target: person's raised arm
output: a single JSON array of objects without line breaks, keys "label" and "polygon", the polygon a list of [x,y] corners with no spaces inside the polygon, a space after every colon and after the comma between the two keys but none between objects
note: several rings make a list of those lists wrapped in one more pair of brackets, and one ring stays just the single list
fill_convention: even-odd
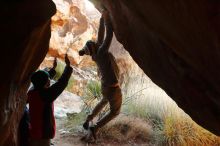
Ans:
[{"label": "person's raised arm", "polygon": [[41,95],[43,96],[46,101],[53,102],[63,91],[66,87],[71,76],[73,68],[72,70],[72,67],[70,66],[70,62],[66,53],[65,60],[66,66],[63,73],[56,83],[51,86],[43,91],[42,91]]},{"label": "person's raised arm", "polygon": [[57,67],[57,58],[55,57],[54,59],[53,66],[48,72],[50,76],[50,79],[54,78],[54,77],[56,74],[55,68]]},{"label": "person's raised arm", "polygon": [[98,45],[98,47],[103,43],[104,35],[105,28],[104,27],[104,20],[103,15],[100,19],[98,32],[98,36],[96,44]]},{"label": "person's raised arm", "polygon": [[113,34],[113,29],[110,18],[108,11],[105,10],[103,13],[103,16],[106,30],[106,34],[105,39],[102,44],[99,48],[99,52],[104,52],[108,51],[112,40]]}]

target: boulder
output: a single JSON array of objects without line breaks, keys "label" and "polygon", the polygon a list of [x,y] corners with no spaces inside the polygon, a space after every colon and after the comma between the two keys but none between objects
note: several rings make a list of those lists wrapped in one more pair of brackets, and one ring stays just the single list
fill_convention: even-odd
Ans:
[{"label": "boulder", "polygon": [[123,44],[125,48],[140,67],[142,68],[146,75],[150,77],[152,81],[165,90],[168,95],[187,113],[199,124],[215,134],[220,135],[220,69],[220,54],[219,50],[220,42],[219,40],[220,36],[219,26],[220,22],[220,15],[219,11],[220,7],[220,2],[215,0],[193,0],[175,1],[169,0],[165,1],[159,0],[141,0],[137,1],[133,0],[110,0],[108,1],[102,0],[103,5],[107,8],[110,13],[116,37]]},{"label": "boulder", "polygon": [[23,112],[26,99],[26,92],[29,85],[29,77],[32,72],[37,69],[37,68],[44,58],[46,54],[48,49],[50,36],[51,32],[50,27],[50,18],[55,14],[56,10],[55,4],[50,0],[20,0],[16,1],[12,1],[8,2],[2,0],[0,5],[5,6],[0,9],[1,25],[0,23],[1,33],[1,51],[0,64],[1,68],[0,77],[0,122],[0,146],[14,146],[18,144],[17,139],[17,131],[20,118]]}]

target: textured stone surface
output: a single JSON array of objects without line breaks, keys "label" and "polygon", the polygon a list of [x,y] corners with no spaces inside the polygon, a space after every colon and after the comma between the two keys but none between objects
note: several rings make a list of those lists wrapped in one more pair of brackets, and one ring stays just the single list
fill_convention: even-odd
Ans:
[{"label": "textured stone surface", "polygon": [[73,93],[66,91],[64,91],[57,99],[54,103],[54,114],[56,118],[66,118],[68,114],[75,114],[81,112],[83,104],[83,102],[81,98],[82,97],[80,97]]},{"label": "textured stone surface", "polygon": [[59,58],[64,59],[65,54],[68,49],[68,53],[71,63],[74,64],[79,64],[82,60],[82,56],[81,58],[78,54],[78,50],[82,48],[87,40],[95,38],[99,22],[100,14],[94,7],[91,3],[89,4],[87,0],[72,0],[68,1],[62,0],[54,0],[55,3],[57,7],[57,11],[56,15],[52,17],[52,31],[51,35],[49,51],[48,54],[51,56],[56,56]]},{"label": "textured stone surface", "polygon": [[172,1],[150,0],[146,1],[142,0],[137,1],[133,0],[128,1],[126,0],[102,0],[102,1],[106,8],[110,11],[117,39],[121,42],[144,72],[158,85],[166,91],[170,97],[174,99],[181,108],[187,113],[199,124],[205,128],[220,136],[220,70],[219,33],[219,11],[220,5],[219,1],[211,0],[196,0]]},{"label": "textured stone surface", "polygon": [[[185,112],[189,114],[197,123],[214,133],[220,135],[220,75],[220,67],[219,38],[220,33],[219,26],[220,22],[219,15],[219,9],[220,5],[219,1],[213,0],[193,0],[175,1],[168,0],[164,1],[160,0],[138,0],[102,0],[103,3],[110,12],[117,38],[129,52],[135,61],[152,80],[169,94]],[[4,6],[0,10],[1,22],[0,26],[1,30],[1,53],[0,64],[1,68],[0,77],[0,146],[12,146],[16,145],[17,127],[26,98],[25,96],[30,73],[34,71],[42,61],[45,56],[49,46],[50,30],[50,18],[55,12],[55,5],[49,0],[18,0],[20,1],[0,2]]]},{"label": "textured stone surface", "polygon": [[28,85],[29,77],[30,73],[34,71],[42,61],[46,54],[48,47],[50,35],[50,17],[55,14],[55,5],[49,0],[19,0],[21,1],[3,2],[0,3],[5,7],[0,8],[1,25],[0,23],[1,33],[1,51],[0,64],[1,68],[0,77],[0,122],[0,146],[13,146],[17,144],[17,128],[24,105],[26,98],[26,90]]}]

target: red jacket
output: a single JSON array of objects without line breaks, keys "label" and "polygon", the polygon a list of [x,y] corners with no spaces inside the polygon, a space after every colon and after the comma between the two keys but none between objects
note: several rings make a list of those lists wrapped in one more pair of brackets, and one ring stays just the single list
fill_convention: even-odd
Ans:
[{"label": "red jacket", "polygon": [[[29,112],[30,116],[30,137],[34,139],[50,139],[54,138],[56,129],[56,127],[54,115],[54,105],[53,103],[56,98],[61,94],[67,85],[72,72],[72,68],[68,66],[67,65],[64,71],[64,72],[57,82],[48,88],[36,89],[31,89],[28,93]],[[49,73],[51,77],[55,75],[55,70],[50,70]]]},{"label": "red jacket", "polygon": [[49,103],[45,102],[43,98],[38,90],[32,90],[28,92],[29,111],[30,115],[30,137],[36,139],[49,138],[53,138],[55,135],[55,130],[56,125],[55,124],[54,111],[54,107],[53,102]]}]

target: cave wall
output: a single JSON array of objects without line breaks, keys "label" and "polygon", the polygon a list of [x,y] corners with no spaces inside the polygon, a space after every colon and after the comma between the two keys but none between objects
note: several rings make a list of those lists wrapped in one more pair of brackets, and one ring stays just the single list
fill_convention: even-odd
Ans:
[{"label": "cave wall", "polygon": [[193,118],[197,123],[215,134],[220,135],[220,69],[219,33],[220,34],[219,28],[220,20],[219,17],[220,1],[212,0],[187,0],[181,1],[165,0],[167,1],[159,0],[141,0],[137,1],[133,0],[100,0],[110,13],[116,36],[137,63],[152,80],[154,82],[166,91],[169,96],[174,99],[181,108]]},{"label": "cave wall", "polygon": [[[216,0],[193,0],[176,1],[168,0],[164,1],[160,0],[141,0],[137,1],[133,0],[100,0],[103,4],[110,12],[117,39],[121,42],[138,64],[151,79],[171,96],[183,110],[189,114],[197,123],[214,133],[220,135],[220,99],[219,95],[220,84],[219,69],[220,65],[219,38],[219,10],[220,2]],[[1,52],[0,63],[1,67],[0,78],[0,146],[12,146],[17,145],[17,127],[26,99],[26,92],[29,82],[29,76],[38,66],[42,61],[45,56],[48,49],[50,34],[50,17],[55,14],[56,9],[51,0],[17,0],[19,1],[1,2],[2,6],[0,10],[1,22]]]},{"label": "cave wall", "polygon": [[50,36],[50,18],[56,11],[55,5],[49,0],[19,0],[17,1],[11,1],[9,2],[1,1],[2,6],[0,10],[0,14],[1,22],[0,26],[1,30],[1,51],[0,64],[1,68],[0,77],[0,143],[1,146],[13,146],[17,145],[17,129],[18,125],[26,100],[26,92],[29,82],[29,77],[32,72],[37,69],[37,68],[42,61],[46,54],[48,48]]}]

